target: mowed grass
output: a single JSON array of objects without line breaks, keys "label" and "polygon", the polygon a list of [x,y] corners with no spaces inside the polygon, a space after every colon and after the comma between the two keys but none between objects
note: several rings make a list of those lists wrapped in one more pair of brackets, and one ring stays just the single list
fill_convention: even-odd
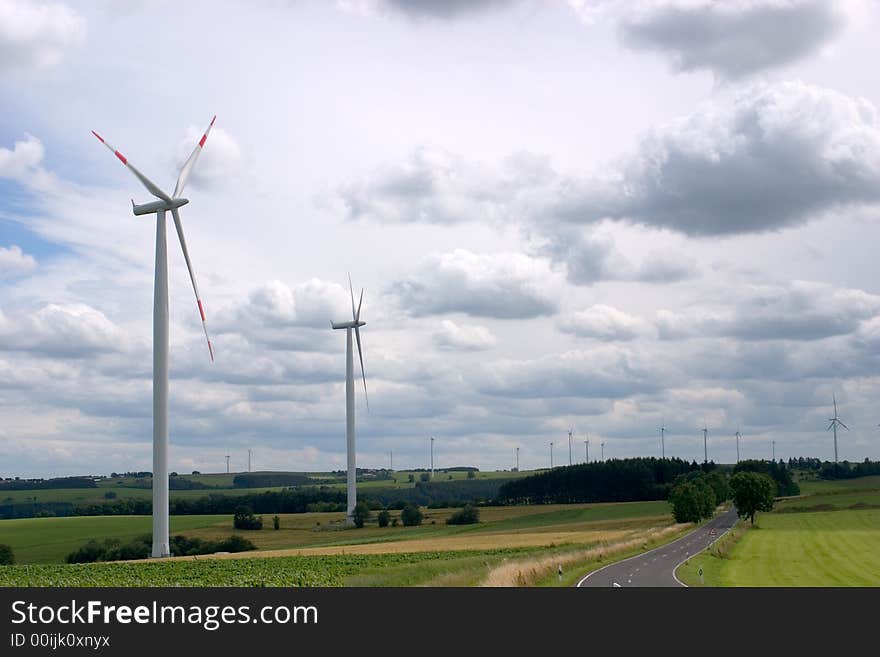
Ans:
[{"label": "mowed grass", "polygon": [[[91,539],[117,538],[125,542],[151,532],[151,518],[147,516],[96,516],[92,517],[40,518],[0,520],[0,542],[11,546],[15,555],[17,563],[61,563],[69,553],[75,550]],[[229,529],[224,536],[231,534],[231,516],[172,516],[170,527],[172,533],[187,533],[192,529],[224,522]]]},{"label": "mowed grass", "polygon": [[828,494],[843,493],[861,490],[875,490],[880,491],[880,475],[849,479],[825,481],[816,479],[804,480],[798,482],[802,495],[809,496],[820,494]]},{"label": "mowed grass", "polygon": [[[206,539],[222,539],[235,532],[253,542],[261,552],[276,554],[372,554],[435,551],[460,551],[545,548],[615,540],[634,531],[671,525],[672,517],[665,501],[609,504],[484,507],[480,509],[481,523],[463,526],[447,525],[446,520],[456,509],[424,509],[425,519],[421,526],[379,528],[374,519],[362,529],[344,528],[344,513],[280,514],[280,530],[273,530],[272,515],[264,515],[264,529],[257,531],[233,531],[231,516],[171,516],[171,533]],[[18,563],[61,563],[64,557],[90,539],[118,538],[124,542],[150,531],[150,518],[145,516],[46,518],[0,521],[0,532],[13,548]],[[399,518],[399,511],[392,511],[392,518]]]},{"label": "mowed grass", "polygon": [[858,479],[830,482],[834,486],[818,488],[824,493],[779,500],[775,512],[758,514],[754,529],[744,520],[732,534],[735,540],[724,546],[726,536],[719,541],[722,549],[711,548],[691,559],[678,570],[678,577],[691,586],[700,586],[698,570],[703,567],[705,586],[769,586],[788,587],[811,586],[880,586],[880,490],[872,489],[878,477],[867,477]]}]

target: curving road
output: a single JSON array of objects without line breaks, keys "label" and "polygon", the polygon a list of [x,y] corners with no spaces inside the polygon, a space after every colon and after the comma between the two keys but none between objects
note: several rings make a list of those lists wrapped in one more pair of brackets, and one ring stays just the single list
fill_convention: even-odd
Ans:
[{"label": "curving road", "polygon": [[710,545],[728,530],[735,523],[737,516],[736,510],[731,508],[683,537],[655,549],[609,565],[592,572],[578,582],[577,587],[668,587],[685,586],[673,575],[677,566],[696,553]]}]

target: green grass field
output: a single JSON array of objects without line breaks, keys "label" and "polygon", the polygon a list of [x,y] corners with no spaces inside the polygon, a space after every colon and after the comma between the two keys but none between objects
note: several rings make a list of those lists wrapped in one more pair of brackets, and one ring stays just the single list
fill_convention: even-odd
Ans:
[{"label": "green grass field", "polygon": [[849,479],[827,481],[815,479],[805,480],[798,481],[801,491],[801,495],[830,494],[855,491],[856,490],[876,490],[880,491],[880,476],[868,476]]},{"label": "green grass field", "polygon": [[[354,586],[473,585],[483,580],[493,569],[512,560],[558,555],[569,560],[589,549],[602,549],[626,542],[625,550],[649,540],[648,536],[673,526],[669,507],[664,501],[581,505],[554,505],[481,508],[481,523],[458,527],[444,522],[455,509],[425,509],[425,521],[421,526],[379,528],[373,521],[361,529],[341,529],[342,513],[314,513],[281,515],[281,530],[272,529],[271,518],[267,518],[262,531],[241,532],[270,558],[261,558],[258,551],[215,558],[185,559],[159,563],[61,565],[64,556],[92,538],[117,537],[124,541],[149,532],[150,517],[104,517],[48,518],[3,521],[4,541],[12,544],[19,565],[0,569],[0,585],[118,585],[201,584],[206,585],[350,585]],[[172,516],[172,532],[200,538],[228,537],[232,531],[230,516]]]},{"label": "green grass field", "polygon": [[723,537],[717,546],[696,556],[678,570],[678,577],[689,585],[700,586],[698,570],[702,566],[705,586],[768,586],[789,587],[812,586],[880,586],[880,491],[875,488],[878,476],[856,479],[821,483],[813,489],[821,493],[778,501],[774,512],[758,514],[754,529],[742,521],[730,540]]},{"label": "green grass field", "polygon": [[[119,538],[124,542],[151,532],[151,518],[147,516],[97,516],[93,517],[39,518],[0,520],[0,541],[12,547],[17,563],[61,563],[67,555],[91,539]],[[227,536],[231,533],[231,518],[227,516],[171,516],[171,533],[178,533],[222,522],[228,527]]]}]

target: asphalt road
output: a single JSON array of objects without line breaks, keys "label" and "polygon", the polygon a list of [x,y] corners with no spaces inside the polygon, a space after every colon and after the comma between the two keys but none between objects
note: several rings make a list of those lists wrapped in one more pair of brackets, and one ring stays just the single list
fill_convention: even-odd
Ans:
[{"label": "asphalt road", "polygon": [[686,535],[672,542],[642,554],[614,563],[592,572],[578,582],[577,587],[675,587],[684,585],[676,579],[673,574],[676,567],[688,558],[711,544],[727,531],[735,522],[737,517],[736,510],[732,508]]}]

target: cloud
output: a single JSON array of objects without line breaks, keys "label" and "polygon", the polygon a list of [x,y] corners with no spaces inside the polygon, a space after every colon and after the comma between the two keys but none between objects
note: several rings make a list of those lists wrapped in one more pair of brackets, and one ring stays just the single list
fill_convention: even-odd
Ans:
[{"label": "cloud", "polygon": [[488,328],[481,326],[461,326],[450,320],[443,320],[433,337],[434,342],[437,347],[444,350],[471,351],[479,351],[488,349],[494,346],[497,341]]},{"label": "cloud", "polygon": [[761,71],[780,67],[812,54],[832,39],[842,28],[845,19],[839,3],[831,0],[728,0],[721,2],[706,0],[663,0],[639,5],[635,10],[621,17],[619,27],[623,43],[634,49],[659,51],[670,56],[675,71],[711,70],[718,77],[732,80]]},{"label": "cloud", "polygon": [[57,3],[32,2],[25,0],[0,0],[0,73],[13,70],[26,70],[46,68],[57,63],[66,49],[83,44],[86,36],[86,20],[66,5]]},{"label": "cloud", "polygon": [[23,141],[17,141],[11,150],[0,146],[0,177],[7,178],[22,182],[37,171],[44,156],[44,149],[40,140],[27,133]]},{"label": "cloud", "polygon": [[858,330],[863,322],[880,312],[880,296],[869,294],[860,290],[836,289],[829,285],[802,281],[795,281],[785,286],[762,285],[730,290],[723,306],[678,313],[662,310],[657,313],[656,324],[661,339],[676,339],[701,336],[719,336],[735,338],[744,341],[779,340],[808,341],[850,334]]},{"label": "cloud", "polygon": [[413,19],[431,19],[450,20],[462,16],[490,9],[507,7],[518,4],[520,0],[365,0],[358,1],[343,0],[339,3],[344,7],[355,5],[363,9],[378,9],[388,12],[397,13]]},{"label": "cloud", "polygon": [[25,275],[32,272],[36,268],[37,264],[33,257],[22,252],[21,248],[16,245],[12,245],[8,248],[0,247],[0,280]]},{"label": "cloud", "polygon": [[277,349],[312,351],[327,349],[331,343],[329,321],[345,321],[351,317],[350,292],[338,284],[314,278],[291,287],[280,280],[271,280],[249,293],[247,299],[219,310],[212,326],[218,334],[240,334],[253,343]]},{"label": "cloud", "polygon": [[608,305],[597,304],[563,319],[558,324],[561,331],[583,337],[594,338],[605,341],[632,340],[649,331],[650,327],[646,321],[638,317],[626,313]]},{"label": "cloud", "polygon": [[516,253],[476,254],[464,249],[457,249],[450,253],[430,256],[424,259],[417,273],[394,283],[390,290],[405,311],[415,317],[448,313],[461,313],[473,316],[507,319],[531,318],[555,313],[558,304],[557,299],[558,276],[552,272],[545,261]]},{"label": "cloud", "polygon": [[610,345],[604,345],[595,349],[571,351],[530,360],[506,360],[489,364],[481,371],[473,375],[475,379],[475,387],[486,394],[516,398],[527,398],[581,397],[607,399],[616,399],[655,390],[659,384],[657,372],[648,367],[643,357],[630,350]]},{"label": "cloud", "polygon": [[560,180],[541,206],[545,213],[560,221],[588,223],[607,218],[625,220],[697,236],[715,236],[769,231],[802,224],[824,212],[880,201],[880,122],[876,108],[868,100],[851,98],[837,92],[796,82],[755,86],[739,93],[732,102],[712,101],[694,113],[658,129],[642,141],[636,153],[606,179]]},{"label": "cloud", "polygon": [[125,331],[112,322],[101,312],[85,304],[49,304],[32,313],[20,313],[9,316],[0,313],[0,349],[7,351],[28,351],[47,356],[81,358],[99,353],[125,351],[131,343]]},{"label": "cloud", "polygon": [[[243,157],[241,149],[235,139],[221,127],[214,127],[211,132],[199,159],[188,180],[188,184],[205,189],[221,189],[225,186],[233,183],[241,177]],[[174,176],[176,176],[203,135],[206,126],[189,125],[186,136],[178,143],[175,154]]]}]

